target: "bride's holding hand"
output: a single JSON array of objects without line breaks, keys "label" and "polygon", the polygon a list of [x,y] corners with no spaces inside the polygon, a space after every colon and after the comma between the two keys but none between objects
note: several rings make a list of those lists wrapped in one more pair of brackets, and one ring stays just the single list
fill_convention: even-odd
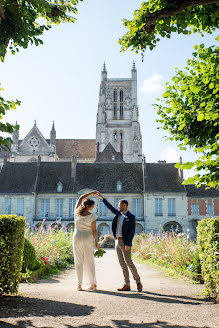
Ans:
[{"label": "bride's holding hand", "polygon": [[92,191],[92,192],[82,195],[78,200],[75,207],[74,216],[75,228],[73,236],[73,249],[74,255],[75,265],[78,281],[78,290],[82,290],[83,274],[84,269],[88,276],[90,286],[87,290],[96,290],[97,286],[96,279],[95,267],[94,258],[94,239],[96,244],[96,248],[99,249],[98,239],[97,234],[96,225],[97,215],[92,213],[93,208],[94,210],[95,202],[91,199],[87,197],[94,195],[98,195],[98,191]]}]

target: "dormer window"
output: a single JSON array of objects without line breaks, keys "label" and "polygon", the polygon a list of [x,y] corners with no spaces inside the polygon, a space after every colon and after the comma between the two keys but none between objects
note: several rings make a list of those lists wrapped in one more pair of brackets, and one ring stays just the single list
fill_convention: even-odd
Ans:
[{"label": "dormer window", "polygon": [[117,183],[117,192],[121,192],[122,190],[122,182],[119,180]]},{"label": "dormer window", "polygon": [[63,184],[59,181],[57,184],[57,192],[62,192],[63,190]]}]

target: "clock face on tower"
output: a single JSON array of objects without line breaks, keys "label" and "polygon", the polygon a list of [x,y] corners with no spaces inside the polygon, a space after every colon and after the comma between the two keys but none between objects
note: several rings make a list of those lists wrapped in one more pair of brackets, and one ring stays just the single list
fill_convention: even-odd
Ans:
[{"label": "clock face on tower", "polygon": [[29,145],[34,149],[35,149],[39,146],[40,142],[38,138],[34,136],[30,138],[29,141]]}]

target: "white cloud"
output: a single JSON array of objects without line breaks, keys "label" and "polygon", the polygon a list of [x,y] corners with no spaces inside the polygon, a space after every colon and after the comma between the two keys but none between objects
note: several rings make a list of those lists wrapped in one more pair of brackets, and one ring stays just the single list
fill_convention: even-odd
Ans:
[{"label": "white cloud", "polygon": [[165,148],[161,153],[161,158],[162,160],[166,160],[168,162],[179,162],[179,160],[180,154],[172,147],[169,146]]},{"label": "white cloud", "polygon": [[156,93],[162,90],[163,88],[162,84],[163,76],[161,74],[155,73],[150,77],[148,78],[143,81],[142,89],[143,93],[147,94]]}]

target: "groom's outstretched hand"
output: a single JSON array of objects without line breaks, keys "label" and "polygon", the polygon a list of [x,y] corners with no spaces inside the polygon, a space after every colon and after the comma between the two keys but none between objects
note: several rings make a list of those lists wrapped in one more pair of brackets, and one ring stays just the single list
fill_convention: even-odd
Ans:
[{"label": "groom's outstretched hand", "polygon": [[125,246],[125,251],[129,251],[131,247],[126,245]]}]

